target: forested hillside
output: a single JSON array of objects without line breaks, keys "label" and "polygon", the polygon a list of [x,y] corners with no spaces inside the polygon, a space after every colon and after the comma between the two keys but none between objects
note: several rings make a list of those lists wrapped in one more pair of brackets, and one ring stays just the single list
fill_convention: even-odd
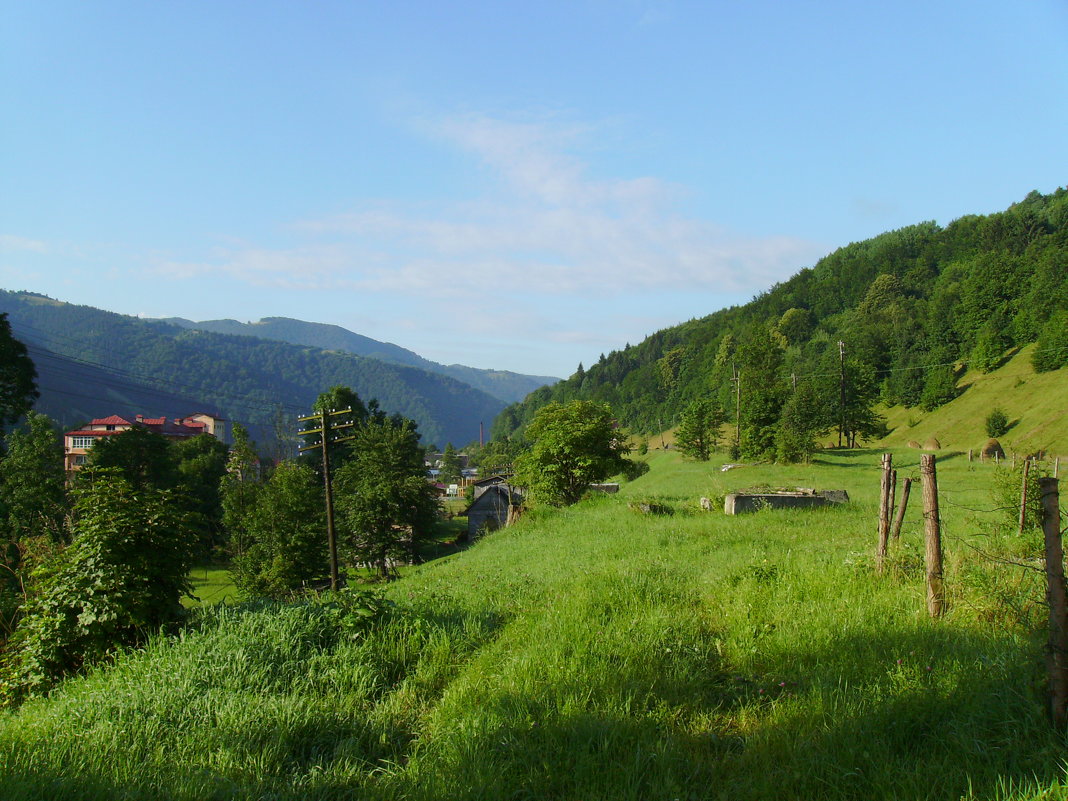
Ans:
[{"label": "forested hillside", "polygon": [[335,385],[349,386],[365,399],[377,399],[383,409],[416,420],[425,443],[466,442],[478,436],[479,422],[492,420],[504,403],[457,380],[422,370],[353,355],[261,339],[204,332],[70,304],[30,293],[0,291],[0,312],[7,312],[15,336],[28,345],[38,371],[41,396],[35,408],[67,426],[110,413],[185,414],[200,410],[217,411],[248,426],[262,445],[296,430],[295,416],[308,412],[319,393]]},{"label": "forested hillside", "polygon": [[507,403],[521,401],[528,394],[541,386],[557,382],[557,377],[523,375],[507,371],[474,368],[458,364],[444,365],[426,359],[411,351],[391,343],[381,342],[353,332],[339,326],[309,322],[283,317],[268,317],[254,323],[242,323],[232,319],[195,322],[180,318],[168,318],[161,321],[187,328],[229,334],[250,336],[331,350],[343,351],[396,364],[411,366],[457,379]]},{"label": "forested hillside", "polygon": [[802,428],[803,437],[840,429],[846,442],[881,434],[877,403],[934,409],[956,396],[955,378],[964,367],[993,370],[1014,348],[1037,341],[1035,370],[1057,369],[1068,361],[1068,191],[1062,188],[1047,196],[1034,192],[1002,213],[963,217],[943,227],[929,221],[845,246],[749,302],[653,334],[641,343],[612,353],[558,385],[538,389],[522,403],[508,407],[495,422],[494,439],[508,438],[524,427],[537,409],[552,400],[591,399],[610,403],[622,424],[646,433],[677,424],[696,399],[712,398],[731,422],[740,417],[742,453],[752,456],[772,455],[783,448],[782,432],[792,426]]}]

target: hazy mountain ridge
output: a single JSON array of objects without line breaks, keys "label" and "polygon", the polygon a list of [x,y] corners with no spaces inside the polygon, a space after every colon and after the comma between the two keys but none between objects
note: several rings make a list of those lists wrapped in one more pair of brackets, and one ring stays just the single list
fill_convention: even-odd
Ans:
[{"label": "hazy mountain ridge", "polygon": [[342,352],[260,338],[189,329],[163,321],[151,321],[60,301],[33,293],[0,291],[0,312],[7,312],[15,335],[29,345],[37,367],[42,396],[36,408],[68,425],[115,412],[177,415],[201,410],[216,411],[253,428],[261,442],[275,435],[274,429],[295,430],[294,417],[309,411],[319,393],[338,383],[351,387],[365,400],[376,398],[387,412],[396,412],[416,420],[426,443],[466,443],[478,437],[480,422],[488,423],[504,405],[500,400],[452,378],[423,370]]},{"label": "hazy mountain ridge", "polygon": [[242,323],[234,319],[213,320],[197,322],[182,318],[164,318],[160,321],[186,328],[233,335],[249,336],[336,351],[343,351],[396,364],[409,366],[448,376],[468,384],[507,403],[520,401],[537,388],[560,381],[558,377],[525,375],[509,371],[475,368],[459,364],[445,365],[431,361],[409,350],[394,344],[378,341],[333,324],[316,323],[283,317],[267,317],[256,322]]}]

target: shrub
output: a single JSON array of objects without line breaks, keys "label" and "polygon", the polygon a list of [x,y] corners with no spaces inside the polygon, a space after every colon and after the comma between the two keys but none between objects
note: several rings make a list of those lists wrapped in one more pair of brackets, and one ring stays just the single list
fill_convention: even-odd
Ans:
[{"label": "shrub", "polygon": [[999,407],[995,407],[986,418],[985,423],[985,428],[987,436],[991,438],[997,438],[1005,434],[1008,430],[1008,419],[1006,413]]},{"label": "shrub", "polygon": [[25,605],[25,614],[9,644],[2,673],[2,693],[7,701],[47,690],[60,678],[100,659],[118,647],[133,644],[183,614],[180,599],[191,590],[188,577],[196,544],[196,532],[171,491],[134,487],[114,469],[85,470],[74,493],[72,543],[36,572],[37,592]]}]

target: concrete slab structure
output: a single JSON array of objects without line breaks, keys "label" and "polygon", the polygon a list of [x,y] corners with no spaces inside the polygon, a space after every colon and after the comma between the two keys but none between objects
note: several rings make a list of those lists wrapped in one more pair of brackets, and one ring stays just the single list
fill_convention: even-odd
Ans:
[{"label": "concrete slab structure", "polygon": [[846,503],[849,499],[846,490],[831,490],[797,489],[792,490],[743,491],[729,494],[725,497],[724,512],[731,515],[758,511],[763,508],[809,508]]}]

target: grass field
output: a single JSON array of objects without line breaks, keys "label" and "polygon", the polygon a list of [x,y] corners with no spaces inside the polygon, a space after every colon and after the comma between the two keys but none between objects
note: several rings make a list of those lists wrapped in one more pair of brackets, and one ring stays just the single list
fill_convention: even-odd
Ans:
[{"label": "grass field", "polygon": [[1006,452],[1029,453],[1040,450],[1059,455],[1068,463],[1068,369],[1035,374],[1031,366],[1031,355],[1035,345],[1029,345],[1011,356],[999,369],[987,374],[974,370],[968,372],[958,381],[959,397],[926,415],[919,409],[907,410],[897,406],[886,411],[891,433],[881,444],[891,447],[904,447],[910,439],[922,443],[932,436],[938,439],[943,448],[966,451],[970,448],[978,452],[987,439],[983,422],[994,407],[1001,407],[1009,417],[1011,428],[1000,440]]},{"label": "grass field", "polygon": [[[1010,534],[1012,512],[994,492],[998,471],[957,456],[939,458],[949,612],[934,622],[925,613],[918,493],[884,576],[873,574],[879,451],[825,451],[813,466],[749,466],[721,473],[718,463],[685,463],[673,452],[651,453],[651,471],[615,496],[595,497],[569,509],[532,511],[514,527],[491,534],[469,549],[414,569],[383,590],[392,605],[365,617],[329,603],[219,605],[198,611],[198,623],[177,636],[161,639],[0,718],[0,798],[26,799],[1068,799],[1065,739],[1048,728],[1043,705],[1043,593],[1041,575],[1024,566],[1038,554],[1039,533]],[[765,511],[739,518],[699,511],[698,498],[761,485],[848,489],[852,500],[846,507],[808,511]],[[916,472],[918,451],[893,451],[901,477]],[[656,500],[674,513],[648,516],[631,508],[637,500]]]},{"label": "grass field", "polygon": [[201,566],[193,569],[190,574],[190,578],[193,584],[193,597],[183,599],[183,604],[189,608],[220,603],[230,603],[238,600],[238,591],[233,582],[228,568],[224,566]]}]

